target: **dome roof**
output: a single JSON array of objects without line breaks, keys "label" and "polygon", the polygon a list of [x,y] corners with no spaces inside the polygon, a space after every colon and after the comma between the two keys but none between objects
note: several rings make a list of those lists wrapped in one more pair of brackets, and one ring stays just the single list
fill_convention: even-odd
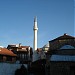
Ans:
[{"label": "dome roof", "polygon": [[65,33],[65,34],[54,39],[49,42],[51,42],[57,40],[69,39],[75,39],[75,37],[69,35]]},{"label": "dome roof", "polygon": [[49,43],[47,43],[47,44],[42,47],[49,47]]},{"label": "dome roof", "polygon": [[65,45],[60,48],[61,49],[75,49],[73,46],[69,45]]}]

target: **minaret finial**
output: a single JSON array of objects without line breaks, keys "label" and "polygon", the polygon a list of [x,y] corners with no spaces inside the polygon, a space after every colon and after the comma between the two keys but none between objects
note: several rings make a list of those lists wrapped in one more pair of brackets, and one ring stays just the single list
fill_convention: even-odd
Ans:
[{"label": "minaret finial", "polygon": [[38,30],[37,23],[37,17],[35,15],[34,20],[34,26],[33,30]]},{"label": "minaret finial", "polygon": [[37,16],[34,17],[34,22],[37,22]]}]

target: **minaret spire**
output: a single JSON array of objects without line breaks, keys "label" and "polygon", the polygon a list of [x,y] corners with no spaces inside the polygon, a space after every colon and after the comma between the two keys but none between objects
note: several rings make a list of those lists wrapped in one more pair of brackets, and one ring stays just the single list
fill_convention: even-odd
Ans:
[{"label": "minaret spire", "polygon": [[34,28],[33,26],[34,34],[34,39],[33,50],[36,51],[37,49],[37,33],[38,29],[37,24],[37,17],[34,17]]},{"label": "minaret spire", "polygon": [[38,37],[37,39],[38,33],[37,35],[38,30],[37,17],[34,17],[34,25],[33,29],[34,33],[34,37],[33,50],[33,62],[39,59],[39,57],[42,58],[44,58],[45,55],[42,51],[40,56],[40,53],[37,53],[37,43]]},{"label": "minaret spire", "polygon": [[34,17],[34,24],[33,28],[34,34],[34,38],[33,42],[34,40],[33,45],[33,61],[36,61],[38,59],[37,56],[37,34],[38,30],[37,21],[37,17]]}]

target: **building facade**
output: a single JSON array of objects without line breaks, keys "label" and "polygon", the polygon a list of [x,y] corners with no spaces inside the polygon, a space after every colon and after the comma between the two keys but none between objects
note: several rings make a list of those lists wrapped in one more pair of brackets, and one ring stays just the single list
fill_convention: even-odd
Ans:
[{"label": "building facade", "polygon": [[8,45],[8,47],[7,48],[17,55],[17,61],[21,62],[19,63],[24,63],[24,64],[32,61],[32,57],[33,53],[32,48],[29,46],[23,46],[20,44],[16,45]]},{"label": "building facade", "polygon": [[49,60],[50,64],[49,63],[50,67],[50,70],[49,71],[50,75],[75,75],[75,37],[65,34],[57,38],[50,41],[49,42],[49,50],[46,55],[47,55],[47,59]]},{"label": "building facade", "polygon": [[14,52],[7,50],[9,49],[4,48],[0,48],[0,62],[8,62],[12,63],[16,62],[17,55],[13,53]]}]

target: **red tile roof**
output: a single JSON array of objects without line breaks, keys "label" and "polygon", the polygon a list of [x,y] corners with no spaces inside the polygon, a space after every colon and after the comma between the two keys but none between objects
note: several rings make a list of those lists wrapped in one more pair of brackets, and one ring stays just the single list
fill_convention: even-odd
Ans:
[{"label": "red tile roof", "polygon": [[15,54],[11,51],[5,48],[0,48],[0,54],[3,55],[14,56],[18,56]]},{"label": "red tile roof", "polygon": [[21,46],[18,48],[29,48],[31,46]]},{"label": "red tile roof", "polygon": [[16,47],[16,45],[15,45],[9,45],[7,46]]},{"label": "red tile roof", "polygon": [[17,45],[8,45],[8,46],[20,48],[29,48],[31,46],[23,46],[19,45],[21,46]]}]

